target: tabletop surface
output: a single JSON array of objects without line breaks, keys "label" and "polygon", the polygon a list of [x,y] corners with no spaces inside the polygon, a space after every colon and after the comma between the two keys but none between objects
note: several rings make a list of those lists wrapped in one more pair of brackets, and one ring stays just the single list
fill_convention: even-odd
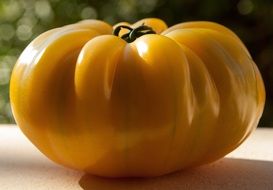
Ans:
[{"label": "tabletop surface", "polygon": [[96,177],[85,173],[68,169],[58,165],[49,160],[35,148],[16,126],[12,125],[0,125],[0,190],[11,190],[15,189],[26,190],[117,190],[166,190],[195,189],[254,189],[273,189],[273,129],[265,128],[259,128],[238,148],[224,158],[213,163],[194,169],[178,172],[160,177],[145,179],[136,178],[128,179],[112,179]]}]

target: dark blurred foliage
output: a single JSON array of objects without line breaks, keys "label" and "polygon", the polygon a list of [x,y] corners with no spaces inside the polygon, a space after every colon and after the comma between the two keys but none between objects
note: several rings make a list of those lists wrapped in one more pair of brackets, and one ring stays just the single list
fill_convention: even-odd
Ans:
[{"label": "dark blurred foliage", "polygon": [[205,20],[218,22],[232,29],[242,40],[245,43],[258,66],[262,74],[265,83],[267,94],[267,98],[265,110],[259,126],[273,126],[273,94],[273,89],[271,85],[273,81],[273,43],[273,0],[205,0],[201,1],[193,0],[111,0],[102,1],[96,0],[36,0],[1,0],[0,3],[0,104],[0,123],[7,123],[14,122],[10,108],[8,92],[9,86],[9,81],[11,70],[19,54],[30,41],[39,34],[49,29],[78,21],[84,19],[99,19],[104,20],[112,24],[122,21],[134,22],[141,18],[150,17],[157,17],[165,20],[168,25],[172,25],[181,22],[196,20]]}]

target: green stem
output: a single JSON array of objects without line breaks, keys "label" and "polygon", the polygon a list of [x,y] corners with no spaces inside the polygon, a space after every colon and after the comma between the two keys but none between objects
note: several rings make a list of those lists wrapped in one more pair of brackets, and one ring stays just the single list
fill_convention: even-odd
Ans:
[{"label": "green stem", "polygon": [[120,25],[115,28],[113,32],[113,33],[115,36],[119,36],[119,34],[122,28],[129,30],[128,33],[126,33],[120,37],[129,43],[133,42],[135,40],[139,37],[143,35],[150,34],[156,34],[156,32],[150,27],[143,24],[141,26],[134,28],[132,28],[128,26],[124,25]]}]

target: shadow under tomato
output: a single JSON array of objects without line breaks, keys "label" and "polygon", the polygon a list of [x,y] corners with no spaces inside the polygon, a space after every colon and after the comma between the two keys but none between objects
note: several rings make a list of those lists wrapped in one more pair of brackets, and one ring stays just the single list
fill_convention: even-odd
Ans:
[{"label": "shadow under tomato", "polygon": [[159,177],[151,178],[121,178],[115,179],[98,177],[86,174],[80,178],[79,185],[85,190],[149,190],[154,189],[158,190],[175,189],[270,189],[273,185],[273,162],[268,161],[225,158],[218,161],[198,168],[182,171]]}]

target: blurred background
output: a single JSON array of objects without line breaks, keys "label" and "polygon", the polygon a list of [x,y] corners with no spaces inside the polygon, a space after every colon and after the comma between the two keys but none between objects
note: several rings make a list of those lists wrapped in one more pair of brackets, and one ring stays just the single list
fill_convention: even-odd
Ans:
[{"label": "blurred background", "polygon": [[29,42],[39,34],[49,29],[76,22],[83,19],[100,19],[108,22],[112,24],[122,21],[134,22],[145,17],[157,17],[163,19],[169,26],[181,22],[197,20],[205,20],[218,22],[232,29],[242,40],[246,45],[254,59],[262,74],[266,86],[267,96],[265,110],[259,126],[273,127],[273,89],[271,85],[273,81],[273,0],[205,0],[201,1],[193,0],[109,0],[102,1],[96,0],[18,0],[1,0],[0,3],[0,123],[14,123],[9,102],[9,81],[11,72],[17,58]]}]

